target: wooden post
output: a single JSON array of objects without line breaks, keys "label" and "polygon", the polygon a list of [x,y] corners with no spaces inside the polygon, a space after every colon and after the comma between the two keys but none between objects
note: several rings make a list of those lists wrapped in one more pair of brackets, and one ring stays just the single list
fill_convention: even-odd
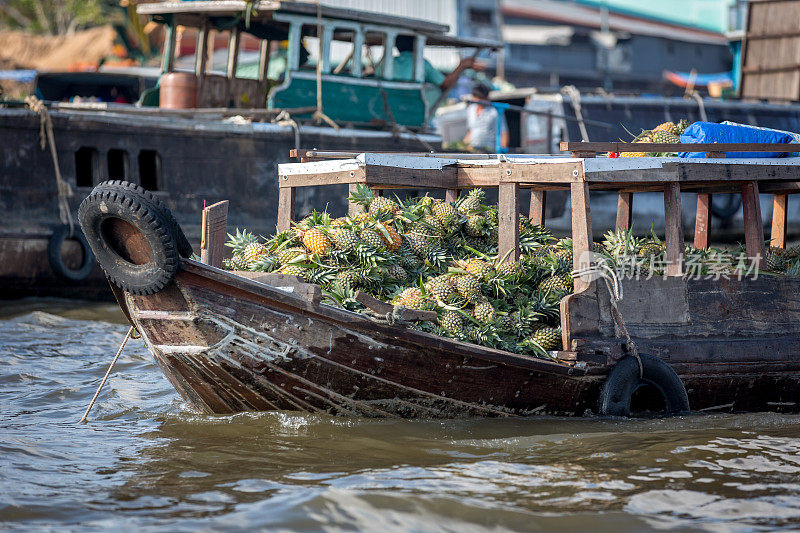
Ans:
[{"label": "wooden post", "polygon": [[499,212],[498,216],[499,228],[499,240],[498,253],[501,258],[505,257],[506,262],[518,261],[519,257],[519,217],[520,213],[519,202],[519,193],[520,187],[518,183],[501,183],[499,185]]},{"label": "wooden post", "polygon": [[271,41],[266,39],[262,39],[259,44],[259,81],[264,82],[268,79],[268,73],[270,58]]},{"label": "wooden post", "polygon": [[[348,216],[354,216],[360,213],[365,212],[365,207],[359,204],[351,202],[348,202]],[[349,195],[356,193],[358,189],[358,183],[349,183]]]},{"label": "wooden post", "polygon": [[207,67],[208,53],[208,45],[210,25],[206,16],[202,26],[198,31],[196,48],[195,67],[195,71],[198,81],[198,107],[204,107],[203,89]]},{"label": "wooden post", "polygon": [[775,194],[773,198],[773,210],[772,214],[771,239],[770,246],[776,248],[784,249],[786,245],[787,229],[788,194]]},{"label": "wooden post", "polygon": [[664,193],[665,221],[666,267],[665,272],[667,276],[683,276],[683,269],[684,235],[683,229],[680,192],[680,186],[678,182],[670,182],[665,185]]},{"label": "wooden post", "polygon": [[279,192],[278,212],[277,221],[277,228],[278,232],[287,230],[291,228],[291,223],[294,219],[295,215],[295,201],[296,191],[294,187],[280,187]]},{"label": "wooden post", "polygon": [[542,190],[531,190],[531,195],[529,211],[529,218],[532,224],[543,226],[545,223],[546,195],[546,191]]},{"label": "wooden post", "polygon": [[447,189],[445,193],[445,202],[447,203],[451,203],[455,202],[458,198],[458,190],[456,189]]},{"label": "wooden post", "polygon": [[697,204],[694,234],[694,247],[699,250],[704,250],[708,248],[709,244],[709,234],[711,220],[710,216],[710,212],[712,201],[712,196],[708,193],[699,193],[697,199]]},{"label": "wooden post", "polygon": [[238,58],[240,38],[240,30],[237,25],[230,33],[229,40],[226,75],[228,79],[232,79],[236,76],[236,72],[238,65]]},{"label": "wooden post", "polygon": [[[591,266],[592,237],[592,231],[589,196],[589,186],[587,182],[573,182],[570,184],[572,219],[573,263],[574,270],[581,270]],[[589,276],[582,276],[574,279],[574,289],[576,293],[588,288],[590,281]]]},{"label": "wooden post", "polygon": [[760,207],[758,182],[754,180],[743,183],[742,188],[742,204],[744,224],[746,249],[748,257],[752,264],[758,268],[760,262],[765,256],[764,234]]},{"label": "wooden post", "polygon": [[629,192],[620,192],[618,195],[618,201],[615,230],[630,230],[632,223],[632,209],[633,193]]},{"label": "wooden post", "polygon": [[202,214],[201,245],[201,262],[217,268],[221,268],[224,251],[224,247],[226,232],[228,205],[229,201],[225,200],[214,204],[203,209]]}]

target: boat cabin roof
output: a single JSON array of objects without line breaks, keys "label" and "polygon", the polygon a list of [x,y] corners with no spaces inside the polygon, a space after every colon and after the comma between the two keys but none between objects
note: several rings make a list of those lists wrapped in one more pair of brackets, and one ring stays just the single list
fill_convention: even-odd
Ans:
[{"label": "boat cabin roof", "polygon": [[[166,19],[168,15],[173,23],[188,27],[201,28],[207,20],[217,29],[230,29],[238,24],[240,29],[261,38],[286,38],[284,23],[273,18],[276,12],[312,17],[319,16],[329,20],[342,20],[360,23],[387,26],[418,33],[426,36],[426,46],[473,47],[496,49],[502,48],[502,43],[490,39],[455,37],[447,34],[449,26],[424,20],[321,5],[311,2],[306,2],[275,0],[258,0],[252,3],[241,0],[213,0],[172,1],[142,4],[137,6],[137,13],[151,16],[157,19]],[[249,18],[245,16],[248,5],[253,6]]]}]

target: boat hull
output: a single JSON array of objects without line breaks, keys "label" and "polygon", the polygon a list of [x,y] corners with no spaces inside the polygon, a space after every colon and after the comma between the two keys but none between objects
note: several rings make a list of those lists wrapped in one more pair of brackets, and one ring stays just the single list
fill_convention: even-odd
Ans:
[{"label": "boat hull", "polygon": [[157,363],[184,399],[198,409],[210,413],[274,410],[298,410],[360,416],[446,418],[469,416],[516,416],[536,414],[579,415],[594,407],[604,372],[589,372],[560,363],[489,349],[375,321],[350,312],[307,301],[274,288],[188,261],[168,289],[148,297],[120,293],[124,308],[142,334]]}]

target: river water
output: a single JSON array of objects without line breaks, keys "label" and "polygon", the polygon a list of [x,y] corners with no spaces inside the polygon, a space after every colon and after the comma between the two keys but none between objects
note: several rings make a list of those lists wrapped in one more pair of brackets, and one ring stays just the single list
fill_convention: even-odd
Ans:
[{"label": "river water", "polygon": [[327,417],[289,412],[211,416],[192,413],[153,364],[140,339],[128,343],[86,426],[76,424],[128,328],[115,305],[50,300],[0,302],[0,530],[234,530],[247,529],[333,531],[519,531],[563,529],[573,531],[636,531],[658,529],[746,531],[800,528],[800,417],[774,414],[711,415],[659,420],[620,421],[593,419],[536,418],[517,420],[389,421]]}]

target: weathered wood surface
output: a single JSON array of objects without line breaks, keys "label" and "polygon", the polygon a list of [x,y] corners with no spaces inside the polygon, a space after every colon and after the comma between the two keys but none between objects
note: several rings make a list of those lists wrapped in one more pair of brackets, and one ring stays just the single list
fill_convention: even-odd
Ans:
[{"label": "weathered wood surface", "polygon": [[280,290],[294,294],[312,303],[316,304],[321,301],[321,288],[317,285],[304,282],[301,278],[292,275],[277,273],[256,272],[244,271],[235,271],[234,273],[239,276],[280,289]]},{"label": "weathered wood surface", "polygon": [[[571,193],[573,256],[574,270],[582,270],[591,266],[592,236],[592,231],[588,183],[572,183],[571,188]],[[574,292],[579,292],[588,286],[588,276],[581,276],[574,279]]]},{"label": "weathered wood surface", "polygon": [[392,315],[395,320],[412,322],[417,321],[436,321],[439,315],[434,311],[429,311],[407,308],[390,304],[382,301],[363,291],[357,291],[354,299],[369,309],[380,315]]},{"label": "weathered wood surface", "polygon": [[529,210],[529,218],[532,224],[544,226],[545,224],[546,198],[547,192],[543,190],[532,190],[531,194]]},{"label": "weathered wood surface", "polygon": [[221,267],[224,253],[224,245],[226,237],[228,206],[229,201],[225,200],[214,204],[203,209],[202,213],[201,236],[201,262],[216,267]]},{"label": "weathered wood surface", "polygon": [[295,219],[295,212],[296,188],[285,188],[281,187],[279,190],[277,222],[276,226],[278,231],[284,231],[290,229],[292,221]]},{"label": "weathered wood surface", "polygon": [[787,232],[787,224],[788,194],[775,194],[773,198],[773,202],[772,221],[770,237],[771,241],[770,246],[775,248],[784,249],[786,246]]},{"label": "weathered wood surface", "polygon": [[696,211],[694,235],[694,247],[699,250],[706,250],[709,246],[709,239],[711,219],[711,215],[712,195],[707,193],[698,194]]},{"label": "weathered wood surface", "polygon": [[[637,338],[658,342],[670,340],[685,344],[690,353],[698,343],[705,341],[748,338],[755,342],[772,340],[778,337],[800,337],[800,278],[762,276],[756,279],[688,279],[676,277],[622,280],[623,298],[619,305],[620,312],[631,335]],[[565,326],[572,339],[596,336],[607,338],[615,338],[615,326],[611,317],[609,299],[602,282],[594,282],[583,294],[575,294],[566,299],[564,313],[567,317]],[[736,360],[737,353],[736,342],[730,342],[729,360]],[[753,357],[767,357],[766,351],[758,351]]]},{"label": "weathered wood surface", "polygon": [[504,183],[499,186],[498,219],[498,255],[506,261],[511,262],[519,260],[520,255],[519,246],[519,222],[520,216],[519,193],[519,184],[515,183]]},{"label": "weathered wood surface", "polygon": [[618,195],[618,200],[616,220],[615,228],[618,230],[628,230],[631,228],[632,220],[633,196],[632,192],[620,192]]},{"label": "weathered wood surface", "polygon": [[669,183],[665,185],[664,194],[665,220],[665,244],[666,248],[665,257],[666,265],[665,270],[667,276],[681,276],[683,271],[684,236],[680,192],[680,185],[677,183]]},{"label": "weathered wood surface", "polygon": [[759,196],[758,181],[751,181],[742,184],[742,205],[745,237],[746,251],[751,263],[757,268],[765,257],[764,233]]}]

